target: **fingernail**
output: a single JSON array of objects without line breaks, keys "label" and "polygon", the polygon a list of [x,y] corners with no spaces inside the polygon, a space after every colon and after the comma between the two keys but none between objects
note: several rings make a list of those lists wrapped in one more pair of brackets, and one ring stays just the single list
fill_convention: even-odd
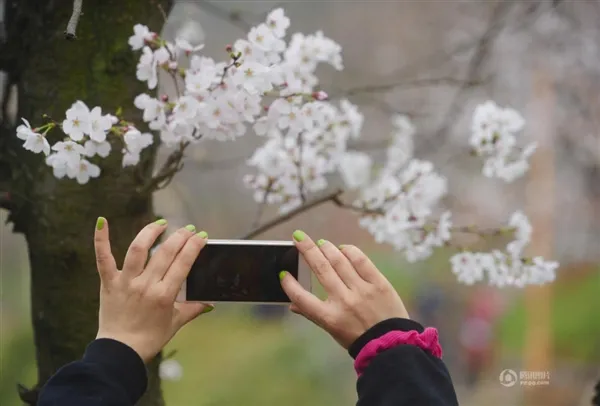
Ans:
[{"label": "fingernail", "polygon": [[206,307],[202,310],[201,314],[204,314],[210,312],[214,310],[214,306],[210,306],[210,305]]},{"label": "fingernail", "polygon": [[305,238],[306,234],[301,230],[295,230],[293,234],[293,238],[298,242],[300,242]]},{"label": "fingernail", "polygon": [[283,279],[285,276],[287,272],[287,271],[284,270],[279,273],[279,277],[280,281],[283,280]]},{"label": "fingernail", "polygon": [[340,250],[344,248],[346,246],[342,244],[343,245],[339,245],[339,248]]},{"label": "fingernail", "polygon": [[319,239],[317,242],[317,246],[320,247],[325,244],[326,240],[322,239]]},{"label": "fingernail", "polygon": [[186,229],[191,232],[194,232],[196,230],[195,226],[190,224],[190,225],[185,226],[185,230]]},{"label": "fingernail", "polygon": [[203,231],[200,231],[200,232],[196,234],[201,238],[206,239],[208,236],[207,232]]},{"label": "fingernail", "polygon": [[167,224],[167,220],[163,219],[159,219],[155,221],[155,225],[156,224],[161,226]]},{"label": "fingernail", "polygon": [[106,219],[102,217],[98,217],[97,219],[96,228],[97,230],[101,230],[104,226]]}]

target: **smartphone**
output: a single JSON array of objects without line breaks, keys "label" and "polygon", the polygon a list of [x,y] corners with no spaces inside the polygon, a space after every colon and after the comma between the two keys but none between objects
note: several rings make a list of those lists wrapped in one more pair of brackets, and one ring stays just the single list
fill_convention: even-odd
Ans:
[{"label": "smartphone", "polygon": [[279,273],[284,270],[293,275],[306,290],[311,291],[311,273],[304,261],[300,261],[299,251],[291,241],[222,240],[221,240],[208,240],[192,267],[188,276],[177,298],[179,302],[192,301],[213,303],[224,302],[231,302],[261,304],[289,304],[290,300],[282,288],[279,279]]}]

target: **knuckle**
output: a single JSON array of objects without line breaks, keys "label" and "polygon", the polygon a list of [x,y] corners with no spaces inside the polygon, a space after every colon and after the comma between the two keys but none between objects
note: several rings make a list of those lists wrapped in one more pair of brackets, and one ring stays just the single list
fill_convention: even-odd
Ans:
[{"label": "knuckle", "polygon": [[163,289],[157,294],[156,301],[160,307],[168,307],[172,305],[173,305],[173,300],[171,296],[167,290]]},{"label": "knuckle", "polygon": [[325,261],[317,261],[314,266],[314,270],[316,274],[320,275],[324,275],[328,270],[329,268],[329,264]]},{"label": "knuckle", "polygon": [[141,254],[145,254],[147,251],[146,247],[144,247],[141,243],[137,242],[133,242],[135,243],[132,243],[129,249],[132,254],[140,255]]},{"label": "knuckle", "polygon": [[380,287],[374,285],[370,285],[361,292],[364,299],[368,301],[370,301],[374,299],[380,295],[382,293],[383,293],[380,289]]},{"label": "knuckle", "polygon": [[360,253],[353,252],[353,254],[350,259],[354,266],[357,267],[364,267],[367,263],[367,258],[364,254]]},{"label": "knuckle", "polygon": [[96,262],[101,265],[106,264],[108,261],[108,255],[102,253],[98,253],[96,256]]},{"label": "knuckle", "polygon": [[360,297],[356,295],[346,295],[342,296],[341,300],[343,307],[347,310],[351,310],[357,308],[360,304]]},{"label": "knuckle", "polygon": [[177,253],[177,247],[172,243],[166,243],[161,246],[161,250],[165,256],[169,257],[174,257]]},{"label": "knuckle", "polygon": [[304,304],[305,300],[304,296],[301,291],[297,290],[293,290],[289,295],[291,301],[301,306]]},{"label": "knuckle", "polygon": [[341,255],[337,255],[333,254],[330,260],[330,263],[333,268],[337,268],[343,265],[344,263],[344,259]]},{"label": "knuckle", "polygon": [[136,297],[140,297],[145,295],[146,292],[146,288],[144,284],[137,282],[133,281],[129,287],[129,290],[132,296]]}]

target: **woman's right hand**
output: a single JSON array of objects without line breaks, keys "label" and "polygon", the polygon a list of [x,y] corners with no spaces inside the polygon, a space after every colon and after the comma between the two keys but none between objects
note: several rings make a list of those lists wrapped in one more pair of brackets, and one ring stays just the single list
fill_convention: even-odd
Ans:
[{"label": "woman's right hand", "polygon": [[287,271],[280,274],[282,287],[292,302],[290,309],[294,312],[302,315],[324,329],[344,348],[348,349],[354,341],[375,324],[390,318],[410,318],[401,299],[391,284],[363,252],[355,246],[345,245],[339,249],[329,241],[319,240],[316,245],[311,238],[298,229],[293,235],[297,248],[329,296],[323,301],[303,288]]}]

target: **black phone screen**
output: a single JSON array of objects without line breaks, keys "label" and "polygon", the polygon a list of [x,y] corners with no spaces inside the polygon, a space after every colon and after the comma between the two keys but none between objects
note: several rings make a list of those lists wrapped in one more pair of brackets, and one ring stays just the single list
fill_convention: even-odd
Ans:
[{"label": "black phone screen", "polygon": [[283,303],[291,301],[280,286],[279,274],[283,269],[298,279],[299,254],[296,246],[251,245],[238,245],[210,243],[203,248],[191,269],[187,279],[186,288],[186,300],[209,302],[214,301]]}]

